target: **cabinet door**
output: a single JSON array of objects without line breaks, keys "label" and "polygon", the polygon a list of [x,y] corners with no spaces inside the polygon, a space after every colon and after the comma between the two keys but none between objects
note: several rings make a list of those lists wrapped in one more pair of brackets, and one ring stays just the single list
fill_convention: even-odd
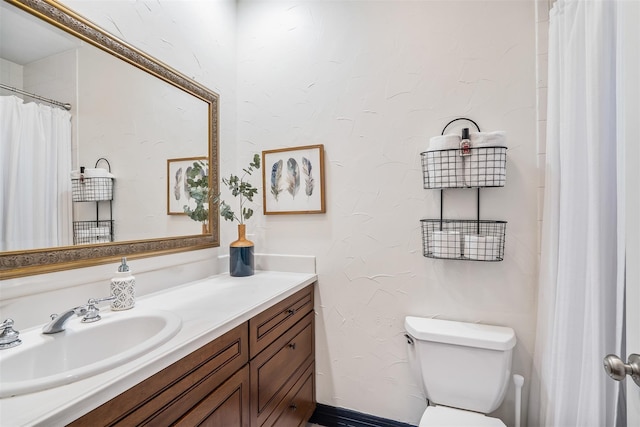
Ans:
[{"label": "cabinet door", "polygon": [[307,421],[311,416],[316,408],[315,399],[315,378],[314,363],[312,362],[278,406],[265,421],[261,427],[294,427],[305,426]]},{"label": "cabinet door", "polygon": [[312,284],[297,292],[284,300],[265,310],[254,317],[249,322],[250,358],[254,358],[259,353],[269,346],[275,340],[290,329],[295,324],[313,310],[314,304],[314,289]]},{"label": "cabinet door", "polygon": [[143,425],[156,426],[166,426],[179,419],[195,405],[217,388],[248,361],[248,323],[244,323],[209,343],[182,359],[92,411],[70,424],[71,427],[98,426],[139,426]]},{"label": "cabinet door", "polygon": [[174,425],[182,427],[203,426],[220,427],[224,426],[243,427],[250,427],[249,396],[249,368],[247,364],[244,367],[194,407]]},{"label": "cabinet door", "polygon": [[313,313],[309,313],[288,331],[250,361],[252,386],[251,395],[252,427],[260,427],[290,391],[293,386],[305,369],[314,360],[314,342]]}]

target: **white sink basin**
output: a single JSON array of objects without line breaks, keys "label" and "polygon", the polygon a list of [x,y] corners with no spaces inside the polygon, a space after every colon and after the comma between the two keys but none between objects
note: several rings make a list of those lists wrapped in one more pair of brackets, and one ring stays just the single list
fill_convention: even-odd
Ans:
[{"label": "white sink basin", "polygon": [[0,351],[0,398],[8,397],[42,390],[74,382],[100,373],[130,361],[161,345],[170,339],[180,330],[182,323],[180,317],[170,312],[155,310],[133,310],[118,312],[102,311],[102,320],[92,323],[81,323],[80,318],[68,320],[65,332],[45,336],[39,327],[21,333],[22,344],[16,347]]}]

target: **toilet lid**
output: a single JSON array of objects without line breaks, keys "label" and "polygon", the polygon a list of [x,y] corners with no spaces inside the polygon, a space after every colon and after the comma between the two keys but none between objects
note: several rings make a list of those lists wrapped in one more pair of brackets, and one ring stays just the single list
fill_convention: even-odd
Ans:
[{"label": "toilet lid", "polygon": [[490,417],[480,413],[473,412],[441,406],[429,406],[426,410],[421,419],[419,425],[421,427],[429,427],[431,426],[446,427],[506,427],[504,423],[499,419]]}]

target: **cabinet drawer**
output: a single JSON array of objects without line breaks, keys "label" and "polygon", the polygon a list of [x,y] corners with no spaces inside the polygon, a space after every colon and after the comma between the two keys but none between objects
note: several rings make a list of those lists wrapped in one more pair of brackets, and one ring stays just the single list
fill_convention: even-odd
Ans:
[{"label": "cabinet drawer", "polygon": [[228,380],[199,403],[174,425],[178,427],[206,426],[217,427],[225,426],[242,427],[250,427],[249,394],[249,368],[246,364],[242,369],[235,374]]},{"label": "cabinet drawer", "polygon": [[314,303],[313,296],[313,285],[310,285],[252,318],[249,323],[250,353],[250,358],[254,358],[259,353],[284,333],[307,314],[313,310]]},{"label": "cabinet drawer", "polygon": [[73,422],[71,426],[120,425],[167,425],[177,420],[192,407],[248,362],[248,327],[246,322],[147,379]]},{"label": "cabinet drawer", "polygon": [[315,401],[315,364],[313,361],[298,379],[286,396],[262,425],[262,427],[295,427],[304,426],[314,412],[316,406]]},{"label": "cabinet drawer", "polygon": [[302,320],[274,342],[250,362],[251,372],[251,400],[252,422],[253,427],[262,425],[264,421],[288,393],[300,372],[314,359],[313,313],[308,313]]}]

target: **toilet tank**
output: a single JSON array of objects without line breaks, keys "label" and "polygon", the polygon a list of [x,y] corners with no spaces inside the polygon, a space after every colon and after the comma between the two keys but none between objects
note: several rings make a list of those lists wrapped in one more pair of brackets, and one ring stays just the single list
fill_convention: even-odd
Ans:
[{"label": "toilet tank", "polygon": [[431,403],[484,413],[490,413],[499,407],[505,396],[511,374],[512,350],[516,343],[515,331],[507,327],[416,317],[405,317],[405,329],[414,340],[415,361],[419,366],[425,391]]}]

